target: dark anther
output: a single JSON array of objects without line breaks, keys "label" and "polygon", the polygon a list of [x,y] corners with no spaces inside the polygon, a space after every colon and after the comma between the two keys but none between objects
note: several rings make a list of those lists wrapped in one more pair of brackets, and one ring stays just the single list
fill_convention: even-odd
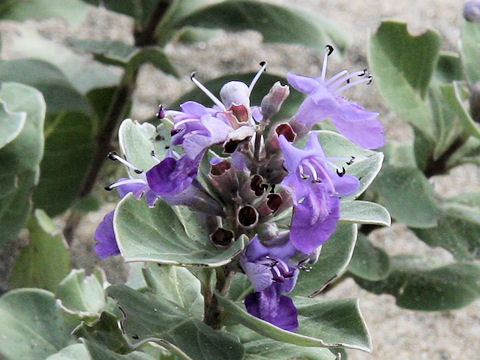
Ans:
[{"label": "dark anther", "polygon": [[249,205],[245,206],[239,210],[238,215],[238,220],[239,224],[245,227],[248,227],[253,225],[257,223],[258,219],[258,213],[256,209]]},{"label": "dark anther", "polygon": [[136,169],[133,171],[137,174],[139,174],[143,173],[143,171],[138,169]]},{"label": "dark anther", "polygon": [[226,172],[228,170],[232,167],[231,163],[227,161],[222,161],[212,166],[211,167],[211,171],[210,171],[212,175],[219,176]]},{"label": "dark anther", "polygon": [[115,158],[119,155],[114,151],[111,151],[110,153],[109,151],[108,158],[111,160],[116,161],[117,159]]},{"label": "dark anther", "polygon": [[275,191],[275,184],[272,184],[271,187],[270,192],[272,195]]},{"label": "dark anther", "polygon": [[132,338],[136,340],[140,339],[139,338],[139,336],[137,335],[132,335]]},{"label": "dark anther", "polygon": [[346,165],[352,165],[354,163],[355,157],[353,156],[352,155],[350,160],[346,162]]},{"label": "dark anther", "polygon": [[345,175],[346,171],[344,167],[343,166],[341,171],[338,170],[340,169],[336,169],[336,172],[339,177],[343,177]]},{"label": "dark anther", "polygon": [[262,61],[258,64],[262,67],[266,65],[266,61]]},{"label": "dark anther", "polygon": [[333,53],[334,49],[333,46],[328,44],[328,45],[325,46],[325,47],[327,50],[327,56],[329,56]]},{"label": "dark anther", "polygon": [[194,76],[195,78],[196,72],[195,71],[190,74],[190,79],[193,80]]},{"label": "dark anther", "polygon": [[365,84],[367,85],[369,85],[373,82],[373,78],[370,74],[368,77],[369,81]]},{"label": "dark anther", "polygon": [[173,129],[170,131],[170,135],[173,136],[177,134],[183,130],[181,129]]},{"label": "dark anther", "polygon": [[346,83],[349,84],[351,80],[349,78],[348,80],[347,78]]},{"label": "dark anther", "polygon": [[113,184],[110,184],[104,187],[104,188],[106,191],[110,191],[114,189],[113,188],[112,185],[115,183],[111,183]]},{"label": "dark anther", "polygon": [[157,134],[155,138],[156,141],[161,141],[166,139],[162,136],[163,135]]},{"label": "dark anther", "polygon": [[155,157],[155,152],[156,151],[152,150],[150,155],[153,157]]},{"label": "dark anther", "polygon": [[309,175],[308,175],[301,173],[300,175],[303,180],[305,180],[309,179]]},{"label": "dark anther", "polygon": [[315,179],[312,181],[315,183],[322,183],[322,180],[319,178]]},{"label": "dark anther", "polygon": [[157,119],[161,119],[160,120],[164,118],[165,116],[165,112],[163,106],[164,105],[159,105],[159,107],[158,111],[156,115]]},{"label": "dark anther", "polygon": [[171,147],[167,145],[168,146],[163,147],[168,150],[168,149]]},{"label": "dark anther", "polygon": [[364,76],[368,73],[368,69],[366,68],[364,68],[362,73],[357,76],[361,77]]},{"label": "dark anther", "polygon": [[218,247],[224,249],[228,247],[233,243],[234,239],[234,234],[232,231],[224,229],[225,228],[219,228],[216,230],[211,234],[210,233],[210,238],[213,244]]}]

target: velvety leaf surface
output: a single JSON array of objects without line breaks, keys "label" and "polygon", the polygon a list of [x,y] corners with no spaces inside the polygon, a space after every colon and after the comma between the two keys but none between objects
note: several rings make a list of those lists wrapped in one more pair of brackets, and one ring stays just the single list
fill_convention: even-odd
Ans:
[{"label": "velvety leaf surface", "polygon": [[37,209],[30,218],[27,225],[29,232],[29,243],[26,247],[22,248],[9,277],[9,284],[11,288],[26,287],[30,287],[43,288],[48,290],[55,291],[61,280],[67,275],[70,270],[70,254],[66,243],[59,228],[52,221],[45,212]]},{"label": "velvety leaf surface", "polygon": [[371,340],[359,310],[357,300],[353,299],[331,300],[323,300],[295,297],[294,302],[298,310],[300,326],[296,332],[286,331],[249,314],[240,306],[225,298],[219,298],[227,313],[227,316],[262,335],[281,342],[308,347],[344,347],[371,351]]},{"label": "velvety leaf surface", "polygon": [[[441,209],[441,214],[436,227],[429,229],[412,229],[421,240],[433,247],[439,246],[444,248],[451,252],[457,260],[462,261],[480,260],[480,202],[473,204],[458,202],[454,198],[442,204]],[[468,194],[474,199],[480,201],[478,193]]]},{"label": "velvety leaf surface", "polygon": [[478,60],[480,57],[480,48],[478,45],[480,41],[480,24],[472,22],[465,21],[462,28],[461,46],[460,44],[462,62],[465,70],[467,79],[472,85],[479,81],[480,81],[480,69],[478,65]]},{"label": "velvety leaf surface", "polygon": [[365,235],[359,233],[351,261],[348,266],[348,271],[358,277],[373,281],[377,281],[385,278],[389,275],[390,267],[390,260],[388,254],[382,249],[373,245]]},{"label": "velvety leaf surface", "polygon": [[86,347],[82,344],[73,344],[64,348],[58,352],[54,354],[49,356],[46,360],[92,360],[88,351]]},{"label": "velvety leaf surface", "polygon": [[[277,75],[273,75],[268,73],[264,73],[257,82],[250,97],[251,105],[260,105],[262,99],[268,92],[275,82],[279,81],[283,85],[288,84],[285,78]],[[230,81],[241,81],[249,85],[256,73],[245,73],[243,74],[235,74],[227,75],[217,78],[211,80],[201,81],[210,91],[218,97],[221,87],[226,83]],[[290,95],[283,104],[277,116],[283,118],[294,115],[304,98],[303,95],[290,87]],[[195,89],[183,95],[167,107],[171,109],[178,109],[181,104],[187,101],[195,101],[208,106],[213,106],[212,100],[207,97],[200,89]],[[196,75],[200,78],[201,74]]]},{"label": "velvety leaf surface", "polygon": [[412,227],[425,228],[429,228],[435,226],[440,213],[433,196],[433,189],[421,171],[416,168],[402,167],[397,168],[392,166],[386,165],[371,187],[379,194],[380,198],[379,202],[383,204],[388,210],[393,218]]},{"label": "velvety leaf surface", "polygon": [[391,258],[391,273],[385,280],[374,282],[356,278],[356,282],[362,287],[377,294],[386,293],[396,297],[396,304],[401,307],[413,310],[434,311],[444,311],[462,308],[480,297],[480,284],[478,280],[480,275],[480,265],[473,263],[463,262],[437,266],[435,259],[410,255],[399,255]]},{"label": "velvety leaf surface", "polygon": [[228,333],[210,328],[192,314],[189,308],[185,308],[162,297],[154,294],[142,294],[124,286],[113,286],[108,289],[108,294],[116,300],[126,315],[124,326],[126,333],[134,345],[151,338],[151,340],[160,339],[177,347],[194,360],[235,360],[243,358],[244,350],[237,338]]},{"label": "velvety leaf surface", "polygon": [[304,296],[308,296],[322,288],[328,283],[341,275],[345,271],[350,260],[354,249],[357,236],[357,228],[355,224],[339,223],[335,232],[325,244],[323,244],[321,252],[317,262],[313,265],[311,270],[307,272],[300,272],[296,286],[292,294]]},{"label": "velvety leaf surface", "polygon": [[[112,68],[91,60],[89,56],[85,56],[73,51],[66,46],[62,44],[57,43],[42,36],[33,27],[26,25],[17,25],[15,33],[11,40],[12,46],[10,50],[15,53],[18,58],[31,58],[45,61],[59,68],[78,92],[85,94],[93,88],[104,87],[115,85],[119,82],[120,78],[119,72],[113,71]],[[58,7],[64,7],[64,5]]]},{"label": "velvety leaf surface", "polygon": [[[359,147],[341,135],[335,132],[326,130],[317,131],[320,143],[324,150],[327,157],[340,158],[346,158],[344,162],[335,162],[340,169],[344,167],[347,173],[357,177],[360,181],[360,187],[356,194],[343,198],[350,199],[356,198],[363,193],[380,171],[384,157],[383,153],[364,149]],[[354,161],[352,165],[346,165],[345,161],[348,161],[353,155]]]},{"label": "velvety leaf surface", "polygon": [[392,21],[384,21],[370,40],[369,53],[369,63],[377,85],[388,105],[405,121],[410,123],[429,137],[433,138],[435,134],[432,117],[429,108],[424,100],[431,77],[437,61],[441,41],[439,35],[435,32],[430,30],[419,36],[413,36],[408,33],[406,24]]},{"label": "velvety leaf surface", "polygon": [[0,298],[0,355],[6,360],[33,360],[44,359],[51,355],[56,353],[72,342],[70,331],[64,322],[53,294],[44,290],[36,289],[18,289],[9,292]]},{"label": "velvety leaf surface", "polygon": [[97,342],[92,340],[83,340],[84,343],[92,360],[155,360],[154,358],[147,354],[137,351],[132,352],[124,355],[116,353],[108,349]]},{"label": "velvety leaf surface", "polygon": [[364,201],[342,201],[340,209],[340,221],[346,222],[350,222],[362,224],[374,224],[379,225],[390,226],[391,222],[390,216],[387,210],[382,206],[375,203]]},{"label": "velvety leaf surface", "polygon": [[54,17],[59,17],[66,21],[71,25],[77,25],[83,21],[88,11],[91,7],[87,4],[79,0],[31,0],[27,1],[4,1],[0,7],[0,18],[19,21],[22,21],[30,19],[35,19],[39,20]]},{"label": "velvety leaf surface", "polygon": [[[231,31],[238,31],[250,29],[258,31],[262,34],[264,42],[274,42],[297,43],[320,48],[331,42],[332,36],[338,39],[342,36],[335,36],[335,32],[342,33],[338,29],[321,17],[313,14],[306,15],[296,10],[272,4],[241,0],[233,2],[223,2],[204,7],[189,14],[173,25],[177,28],[184,26],[197,26],[205,28],[219,28]],[[339,46],[345,46],[345,42]]]},{"label": "velvety leaf surface", "polygon": [[73,112],[63,112],[47,120],[45,127],[45,146],[44,155],[41,165],[41,172],[39,184],[35,190],[33,198],[36,207],[43,208],[51,217],[60,214],[69,208],[75,200],[78,190],[82,183],[94,153],[93,126],[91,119],[84,114]]},{"label": "velvety leaf surface", "polygon": [[187,266],[189,265],[220,266],[230,262],[232,258],[240,252],[243,247],[243,239],[238,239],[228,250],[218,250],[211,245],[206,230],[202,228],[195,214],[183,207],[177,206],[173,208],[162,201],[158,201],[155,208],[149,208],[143,199],[137,200],[130,194],[121,200],[117,207],[114,218],[114,228],[120,250],[126,261],[146,261],[166,264]]},{"label": "velvety leaf surface", "polygon": [[26,112],[13,112],[9,111],[7,104],[0,100],[0,149],[6,145],[14,139],[19,135],[22,129],[25,124],[26,118]]}]

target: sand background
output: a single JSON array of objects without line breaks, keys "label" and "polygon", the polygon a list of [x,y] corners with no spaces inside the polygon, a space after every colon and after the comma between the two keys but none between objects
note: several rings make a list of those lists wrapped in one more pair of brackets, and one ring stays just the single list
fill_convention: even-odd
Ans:
[{"label": "sand background", "polygon": [[[377,296],[360,289],[350,279],[326,294],[327,298],[359,297],[361,308],[373,338],[374,350],[372,355],[355,351],[350,353],[349,359],[390,359],[399,360],[422,359],[437,360],[480,359],[480,300],[459,311],[437,313],[415,312],[397,308],[391,295]],[[299,45],[263,44],[260,34],[248,31],[235,34],[223,33],[209,41],[191,45],[171,44],[166,49],[181,75],[180,80],[161,73],[150,66],[144,66],[140,73],[133,108],[133,118],[140,119],[152,116],[159,103],[167,104],[192,87],[188,75],[195,69],[199,79],[206,80],[226,73],[256,71],[260,60],[267,60],[269,64],[268,72],[280,74],[290,71],[312,76],[320,73],[322,53]],[[383,19],[393,19],[407,22],[410,31],[416,35],[428,28],[435,28],[443,36],[443,50],[456,50],[460,32],[462,2],[458,0],[370,0],[366,1],[348,0],[325,1],[305,0],[283,0],[271,2],[294,6],[319,13],[333,21],[349,34],[353,41],[343,58],[333,55],[329,65],[329,74],[343,69],[362,68],[366,66],[366,51],[368,34],[373,33]],[[39,29],[44,36],[59,42],[70,35],[85,38],[122,40],[132,43],[131,23],[127,18],[99,9],[91,12],[81,25],[71,28],[61,21],[51,19],[38,22],[28,21],[29,26]],[[91,269],[97,263],[107,268],[110,282],[122,281],[126,273],[119,257],[99,261],[92,252],[94,230],[101,218],[113,205],[109,203],[97,213],[89,213],[81,223],[73,246],[75,266]],[[418,240],[404,226],[396,224],[390,228],[377,231],[373,236],[375,244],[384,248],[391,254],[408,253],[424,253],[447,258],[451,255],[440,249],[430,249]],[[374,85],[367,88],[355,87],[347,95],[371,110],[380,112],[382,121],[387,125],[387,140],[404,140],[410,138],[412,132],[385,106]],[[479,170],[471,165],[454,170],[450,175],[432,179],[436,190],[447,196],[464,191],[480,191]],[[2,59],[15,58],[16,54],[10,51],[9,34],[15,31],[15,23],[5,22],[0,24],[2,39]],[[16,252],[15,246],[6,246],[0,259],[0,277],[3,284]]]}]

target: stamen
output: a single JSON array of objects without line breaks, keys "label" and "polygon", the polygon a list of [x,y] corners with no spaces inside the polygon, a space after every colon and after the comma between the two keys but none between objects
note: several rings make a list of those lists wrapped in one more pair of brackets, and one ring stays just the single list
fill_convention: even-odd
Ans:
[{"label": "stamen", "polygon": [[336,80],[341,77],[342,77],[349,73],[348,72],[347,70],[343,70],[336,74],[326,81],[325,80],[325,85],[328,86]]},{"label": "stamen", "polygon": [[165,118],[165,112],[163,106],[164,105],[159,105],[159,108],[157,113],[156,114],[157,119],[161,120],[161,119]]},{"label": "stamen", "polygon": [[250,84],[248,88],[249,92],[249,96],[250,95],[255,85],[262,74],[266,69],[267,64],[265,61],[261,61],[259,65],[261,66],[260,70],[257,73]]},{"label": "stamen", "polygon": [[116,161],[122,162],[121,163],[134,171],[135,173],[140,174],[144,171],[140,170],[130,163],[118,155],[116,152],[113,151],[108,154],[108,158],[111,160]]},{"label": "stamen", "polygon": [[174,128],[176,131],[178,127],[184,124],[192,122],[198,122],[202,121],[199,119],[192,118],[188,119],[182,120],[174,124]]},{"label": "stamen", "polygon": [[299,168],[300,177],[304,180],[306,180],[310,178],[310,175],[306,174],[302,165],[300,163]]},{"label": "stamen", "polygon": [[318,176],[316,171],[314,167],[307,161],[306,160],[305,164],[310,170],[313,177],[314,181],[317,181],[318,180]]},{"label": "stamen", "polygon": [[124,180],[112,183],[112,184],[105,186],[105,190],[110,191],[117,187],[124,185],[130,184],[134,184],[136,183],[140,184],[144,184],[146,185],[144,180],[140,179],[126,179],[128,180]]},{"label": "stamen", "polygon": [[354,163],[355,157],[356,156],[351,156],[351,159],[345,163],[347,164],[345,165],[352,165]]},{"label": "stamen", "polygon": [[195,72],[192,72],[190,76],[190,78],[195,85],[201,90],[218,106],[224,111],[226,110],[225,107],[222,102],[202,84],[195,78]]},{"label": "stamen", "polygon": [[367,83],[367,85],[371,84],[373,78],[370,74],[369,76],[345,85],[339,88],[340,89],[333,90],[335,94],[339,94],[345,90],[349,88],[357,85],[363,83]]},{"label": "stamen", "polygon": [[312,161],[316,166],[317,164],[317,169],[323,174],[323,178],[326,179],[326,183],[327,183],[332,193],[336,193],[335,187],[327,172],[315,158],[314,158],[309,161]]},{"label": "stamen", "polygon": [[327,62],[328,56],[330,56],[334,50],[333,46],[329,45],[326,45],[325,47],[326,49],[322,66],[321,80],[324,81],[325,79],[327,68]]},{"label": "stamen", "polygon": [[151,154],[151,157],[159,163],[162,161],[156,156],[154,149],[153,151],[152,149],[150,156]]},{"label": "stamen", "polygon": [[339,86],[340,86],[345,82],[349,83],[349,80],[357,76],[358,76],[362,77],[366,75],[366,72],[363,70],[359,71],[357,71],[349,74],[347,73],[346,75],[334,82],[331,81],[331,79],[327,82],[327,86],[333,91],[335,92]]},{"label": "stamen", "polygon": [[344,167],[343,166],[341,171],[338,170],[340,169],[336,169],[336,172],[339,177],[343,177],[345,175],[346,171]]}]

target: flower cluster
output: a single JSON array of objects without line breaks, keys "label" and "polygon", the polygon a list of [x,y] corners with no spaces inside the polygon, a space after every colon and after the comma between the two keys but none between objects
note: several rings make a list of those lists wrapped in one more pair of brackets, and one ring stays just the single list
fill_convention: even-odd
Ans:
[{"label": "flower cluster", "polygon": [[[286,295],[295,287],[298,273],[317,260],[321,247],[335,231],[340,215],[340,198],[358,192],[359,180],[344,169],[355,160],[346,153],[346,158],[330,158],[324,153],[317,134],[312,128],[316,123],[330,119],[341,134],[359,146],[370,149],[384,146],[383,127],[377,119],[377,115],[342,97],[341,93],[352,86],[371,82],[371,77],[366,70],[350,73],[343,71],[327,79],[327,58],[334,49],[327,45],[321,77],[313,78],[292,74],[286,75],[290,85],[307,95],[296,114],[288,121],[283,122],[273,119],[289,94],[289,88],[276,83],[258,106],[250,106],[250,94],[266,65],[262,63],[262,67],[250,85],[235,81],[224,84],[218,99],[192,75],[192,81],[210,97],[215,105],[211,108],[192,101],[182,104],[180,111],[160,109],[158,117],[171,125],[171,143],[176,150],[170,149],[166,156],[150,169],[142,172],[115,153],[110,154],[111,159],[120,161],[139,174],[133,179],[121,179],[107,187],[108,191],[116,187],[121,197],[130,192],[138,199],[143,195],[151,207],[159,198],[171,205],[185,205],[202,214],[206,222],[216,224],[209,235],[211,243],[219,249],[228,247],[242,235],[246,235],[250,240],[243,253],[231,261],[238,271],[245,273],[253,284],[253,292],[244,299],[245,307],[250,314],[291,332],[298,328],[297,310],[291,298]],[[113,228],[113,213],[108,213],[95,233],[97,255],[104,257],[119,253]],[[212,198],[197,180],[200,162],[209,155],[210,167],[208,179],[219,195],[217,199]],[[278,219],[290,218],[287,225]],[[299,146],[304,137],[307,145]],[[217,156],[211,156],[211,149]]]}]

